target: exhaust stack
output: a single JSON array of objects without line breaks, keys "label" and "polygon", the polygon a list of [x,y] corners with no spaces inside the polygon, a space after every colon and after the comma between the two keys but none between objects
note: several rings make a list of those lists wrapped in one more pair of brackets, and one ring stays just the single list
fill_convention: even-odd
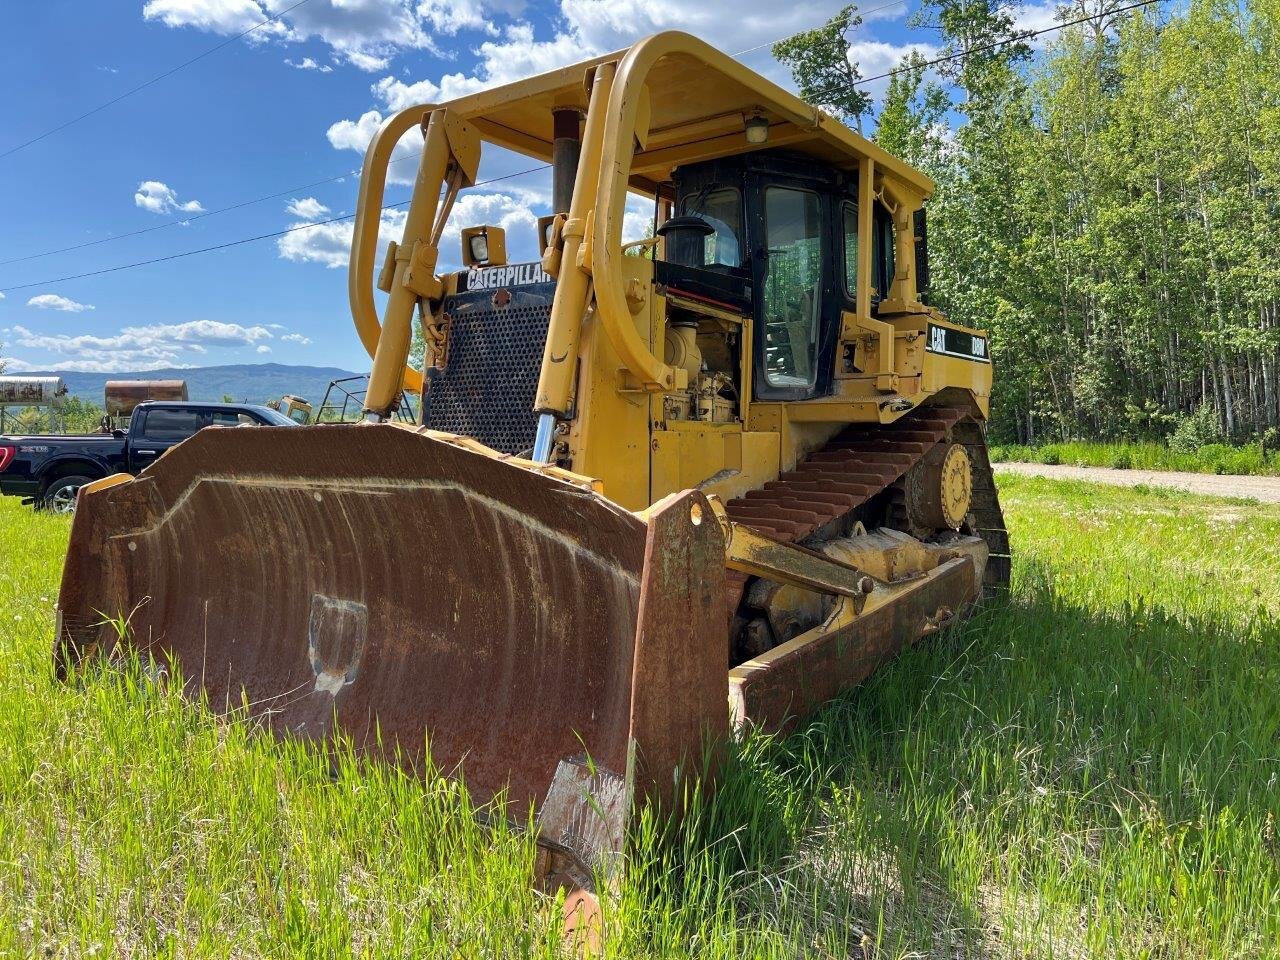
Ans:
[{"label": "exhaust stack", "polygon": [[553,192],[552,213],[568,213],[570,206],[582,148],[581,129],[581,110],[577,108],[558,108],[553,111]]}]

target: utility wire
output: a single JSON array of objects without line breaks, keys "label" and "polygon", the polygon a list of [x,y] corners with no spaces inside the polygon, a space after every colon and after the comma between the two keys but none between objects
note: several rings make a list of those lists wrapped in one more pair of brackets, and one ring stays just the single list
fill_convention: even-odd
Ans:
[{"label": "utility wire", "polygon": [[[735,59],[757,51],[766,47],[770,47],[803,34],[822,29],[825,23],[816,27],[801,30],[754,46],[731,54]],[[888,0],[890,1],[864,10],[856,10],[855,15],[860,19],[877,12],[904,4],[908,0]]]},{"label": "utility wire", "polygon": [[[1091,21],[1154,5],[1166,0],[1139,0],[1137,2],[1110,10],[1092,14],[1035,31],[1021,32],[1014,36],[980,45],[971,49],[942,56],[916,64],[906,64],[872,76],[861,79],[852,85],[856,89],[861,86],[879,80],[889,78],[914,70],[927,68],[998,48],[1007,45],[1021,42]],[[812,96],[819,97],[842,90],[846,84],[835,84],[830,87],[813,91]]]},{"label": "utility wire", "polygon": [[[358,174],[360,170],[349,170],[338,175],[304,184],[259,197],[238,202],[191,216],[175,218],[143,228],[36,253],[0,260],[0,267],[30,261],[146,234],[178,225],[186,225],[196,221],[342,180],[349,176]],[[738,58],[807,32],[803,30],[733,53],[733,57]],[[908,0],[892,0],[862,12],[858,15],[869,14],[904,3]],[[391,164],[414,160],[416,155],[392,160]]]},{"label": "utility wire", "polygon": [[[1085,16],[1038,30],[1029,32],[916,64],[909,64],[860,80],[854,87],[895,76],[912,70],[926,68],[1051,33],[1097,19],[1102,16],[1113,16],[1159,3],[1165,0],[1137,0],[1137,2],[1112,10]],[[182,258],[266,239],[277,238],[297,231],[352,219],[354,214],[299,225],[282,230],[170,255],[32,283],[0,288],[0,292],[8,292],[95,276]],[[306,188],[300,187],[241,203],[186,219],[188,221],[274,198]],[[474,187],[526,175],[548,169],[550,165],[543,164],[517,173],[478,182]],[[70,250],[142,233],[184,221],[178,220],[132,233],[101,239],[65,249]],[[383,210],[395,209],[406,204],[408,200],[385,206]],[[332,182],[348,175],[343,174],[326,180],[318,181],[314,185]],[[812,94],[819,97],[838,89],[834,87]],[[18,259],[32,259],[50,254],[38,254]],[[3,263],[18,262],[10,260]]]},{"label": "utility wire", "polygon": [[[293,233],[326,225],[354,220],[355,214],[349,214],[293,226],[285,229],[141,261],[117,265],[83,273],[1,288],[0,292],[5,293],[78,279],[86,278],[179,259],[220,250],[267,239],[277,238]],[[547,169],[549,165],[544,164],[510,174],[477,182],[472,186],[482,186],[527,175]],[[412,200],[408,199],[380,207],[382,212],[407,206]]]},{"label": "utility wire", "polygon": [[301,6],[310,0],[298,0],[292,5],[228,39],[105,102],[30,139],[0,153],[0,159],[7,157],[107,108],[127,98],[243,38],[262,27],[280,18]]},{"label": "utility wire", "polygon": [[228,212],[255,204],[301,192],[319,186],[338,181],[358,174],[360,170],[352,170],[345,173],[307,184],[300,185],[268,195],[236,203],[190,216],[170,220],[133,231],[117,234],[64,247],[0,261],[0,266],[23,262],[78,250],[97,245],[140,235],[178,225],[186,225],[194,221]]},{"label": "utility wire", "polygon": [[[360,170],[356,168],[328,178],[296,186],[267,195],[239,202],[191,216],[176,218],[141,229],[109,236],[64,247],[0,261],[0,266],[29,261],[132,237],[179,225],[187,225],[194,221],[286,196],[359,175]],[[388,165],[419,159],[416,155],[391,160]]]}]

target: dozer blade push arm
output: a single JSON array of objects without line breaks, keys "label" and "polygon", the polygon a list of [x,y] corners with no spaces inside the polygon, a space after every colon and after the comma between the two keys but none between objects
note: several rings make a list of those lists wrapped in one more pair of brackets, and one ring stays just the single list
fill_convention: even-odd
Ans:
[{"label": "dozer blade push arm", "polygon": [[867,596],[877,587],[877,581],[855,566],[798,545],[775,540],[756,531],[746,525],[730,520],[719,498],[713,496],[708,499],[724,533],[726,545],[726,567],[746,574],[792,584],[821,593],[850,598],[856,611],[861,611]]}]

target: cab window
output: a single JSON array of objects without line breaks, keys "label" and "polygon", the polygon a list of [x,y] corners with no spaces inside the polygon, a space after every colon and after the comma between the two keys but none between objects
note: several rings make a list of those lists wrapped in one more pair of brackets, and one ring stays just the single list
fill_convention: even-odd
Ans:
[{"label": "cab window", "polygon": [[892,215],[881,205],[875,203],[872,232],[873,236],[872,254],[873,260],[874,288],[872,298],[872,306],[878,306],[879,302],[889,295],[895,272],[895,235]]},{"label": "cab window", "polygon": [[705,237],[702,266],[718,265],[734,267],[741,266],[741,254],[742,204],[740,192],[731,186],[700,191],[687,198],[682,206],[681,215],[692,215],[700,217],[714,228],[714,233]]},{"label": "cab window", "polygon": [[765,225],[767,256],[762,298],[765,378],[770,386],[785,388],[809,388],[816,383],[816,359],[822,296],[822,203],[818,195],[810,191],[771,186],[765,190]]},{"label": "cab window", "polygon": [[842,220],[844,255],[844,272],[846,293],[851,300],[856,300],[858,264],[858,215],[856,206],[851,202],[845,202],[842,206]]},{"label": "cab window", "polygon": [[211,421],[212,425],[232,427],[247,425],[254,426],[260,425],[260,422],[248,414],[234,411],[213,411]]}]

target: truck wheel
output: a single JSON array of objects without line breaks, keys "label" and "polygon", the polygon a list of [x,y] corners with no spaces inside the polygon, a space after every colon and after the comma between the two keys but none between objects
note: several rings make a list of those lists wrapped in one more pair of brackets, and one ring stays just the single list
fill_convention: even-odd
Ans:
[{"label": "truck wheel", "polygon": [[45,492],[40,502],[42,507],[50,512],[69,514],[74,512],[78,492],[81,487],[91,482],[91,478],[79,475],[72,475],[59,478],[51,483]]}]

